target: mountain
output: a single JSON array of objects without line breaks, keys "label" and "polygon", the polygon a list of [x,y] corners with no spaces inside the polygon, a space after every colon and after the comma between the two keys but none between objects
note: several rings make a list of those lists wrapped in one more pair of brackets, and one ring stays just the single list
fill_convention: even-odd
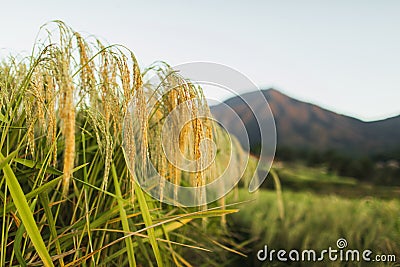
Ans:
[{"label": "mountain", "polygon": [[[273,89],[261,90],[263,96],[267,99],[275,120],[277,136],[277,147],[290,147],[296,149],[302,149],[320,151],[334,150],[345,154],[358,156],[380,154],[400,148],[400,116],[378,121],[366,122],[351,117],[338,114],[313,104],[302,102]],[[253,107],[254,113],[262,113],[265,108],[265,100],[260,99],[260,92],[251,92],[228,99],[224,103],[233,109],[239,116],[243,122],[249,135],[250,147],[254,151],[260,143],[260,131],[254,116],[250,109],[243,99]],[[244,142],[238,132],[240,124],[239,120],[226,111],[222,104],[210,108],[214,117],[228,128],[227,130],[238,137],[239,141]]]}]

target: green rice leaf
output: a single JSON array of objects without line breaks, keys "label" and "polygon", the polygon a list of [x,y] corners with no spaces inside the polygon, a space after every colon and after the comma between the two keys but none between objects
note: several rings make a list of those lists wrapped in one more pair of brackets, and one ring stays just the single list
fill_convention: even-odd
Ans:
[{"label": "green rice leaf", "polygon": [[146,200],[143,192],[139,185],[135,182],[134,183],[134,187],[142,214],[143,219],[147,228],[148,228],[147,231],[149,238],[150,243],[152,247],[154,255],[155,255],[158,266],[163,266],[161,255],[156,238],[154,228],[151,227],[153,224],[152,220]]},{"label": "green rice leaf", "polygon": [[[14,241],[14,247],[13,245],[15,255],[20,265],[24,267],[27,266],[27,263],[26,263],[22,253],[21,250],[21,243],[23,236],[23,235],[25,232],[25,228],[23,222],[19,227],[16,233],[16,235]],[[36,199],[35,199],[30,206],[31,212],[33,212],[36,204]]]},{"label": "green rice leaf", "polygon": [[[4,175],[11,194],[13,200],[18,211],[22,221],[31,240],[36,250],[43,262],[44,266],[54,266],[50,256],[47,250],[45,245],[28,204],[24,194],[20,186],[16,177],[9,164],[5,164],[3,168]],[[5,160],[5,158],[0,152],[0,160]]]},{"label": "green rice leaf", "polygon": [[[123,202],[121,201],[122,197],[122,196],[115,167],[114,163],[113,165],[112,163],[111,170],[114,182],[115,191],[118,198],[117,199],[119,210],[122,225],[124,232],[129,233],[130,231],[129,224]],[[125,239],[127,250],[129,265],[130,266],[136,266],[136,262],[135,260],[132,240],[130,237]]]},{"label": "green rice leaf", "polygon": [[[60,176],[47,183],[36,189],[30,192],[25,195],[26,200],[28,201],[34,197],[35,197],[41,193],[55,187],[62,178],[62,176]],[[8,203],[6,207],[6,212],[9,212],[13,207],[14,209],[15,205],[14,203]],[[0,209],[0,215],[4,214],[3,213],[2,209],[1,211]]]}]

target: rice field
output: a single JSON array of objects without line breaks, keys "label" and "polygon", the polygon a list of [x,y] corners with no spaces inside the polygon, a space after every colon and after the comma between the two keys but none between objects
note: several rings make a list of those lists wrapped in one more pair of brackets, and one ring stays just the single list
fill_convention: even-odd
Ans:
[{"label": "rice field", "polygon": [[[287,263],[276,260],[272,262],[263,262],[257,259],[257,252],[266,245],[270,250],[275,249],[298,250],[313,249],[317,251],[321,251],[330,247],[336,248],[336,243],[339,238],[346,238],[349,249],[357,249],[361,251],[367,249],[372,250],[374,254],[396,255],[398,264],[400,252],[400,203],[398,199],[386,200],[372,197],[356,198],[347,198],[334,195],[320,195],[308,192],[294,192],[287,190],[283,190],[282,199],[284,210],[283,214],[276,192],[269,190],[259,190],[257,197],[250,195],[245,189],[240,189],[239,199],[251,201],[245,205],[239,207],[241,211],[231,216],[230,230],[238,234],[237,240],[245,245],[247,258],[237,257],[230,266],[286,266]],[[326,260],[322,263],[314,263],[320,266],[364,266],[366,262],[331,262]],[[374,262],[367,266],[397,266],[395,262],[381,263]],[[294,262],[293,264],[301,266],[308,266],[309,262]]]},{"label": "rice field", "polygon": [[[325,175],[321,181],[321,174],[294,168],[273,170],[265,186],[272,183],[276,191],[263,190],[250,195],[247,188],[257,164],[257,158],[250,158],[241,183],[243,189],[236,188],[226,197],[208,205],[204,194],[199,193],[193,202],[202,204],[191,208],[159,202],[169,197],[167,203],[176,204],[180,198],[178,189],[167,196],[164,181],[144,187],[156,172],[172,184],[199,188],[220,176],[229,161],[242,162],[245,155],[237,141],[209,119],[210,111],[201,88],[182,77],[165,62],[157,62],[142,70],[133,52],[124,46],[104,44],[93,36],[84,37],[59,20],[42,26],[30,56],[10,56],[0,60],[0,266],[209,266],[260,265],[254,254],[265,244],[278,248],[325,248],[335,243],[338,238],[345,236],[351,247],[361,249],[368,248],[377,253],[394,253],[400,256],[400,202],[390,197],[399,192],[384,193],[386,200],[375,198],[348,198],[313,194],[328,184],[340,185],[343,192],[353,191],[358,186],[354,179]],[[179,154],[195,163],[188,169],[179,168],[183,161]],[[240,167],[230,169],[227,175],[238,176],[243,171]],[[299,192],[286,191],[286,186],[300,185]],[[157,192],[157,200],[145,193],[155,188]],[[186,107],[177,115],[172,112],[182,105]],[[302,190],[312,184],[308,193]],[[230,189],[230,183],[221,185]]]},{"label": "rice field", "polygon": [[[186,184],[198,187],[213,179],[217,167],[202,168],[212,155],[211,147],[200,147],[204,140],[215,140],[220,132],[211,121],[198,119],[198,114],[209,114],[209,109],[201,90],[172,70],[166,63],[159,62],[141,71],[132,51],[121,45],[106,45],[94,37],[83,37],[62,22],[56,21],[42,27],[31,54],[25,57],[11,56],[2,60],[0,66],[0,197],[1,204],[0,213],[1,240],[0,245],[0,266],[191,266],[192,262],[181,252],[183,248],[196,251],[209,251],[205,244],[180,233],[185,228],[201,225],[200,232],[208,227],[206,217],[216,217],[219,225],[224,225],[225,215],[238,210],[225,208],[223,200],[211,206],[203,205],[199,208],[184,208],[162,204],[148,196],[137,182],[148,178],[147,167],[150,161],[167,180],[175,184]],[[168,138],[176,138],[183,153],[187,158],[197,160],[196,172],[184,173],[168,161],[162,151],[162,142],[159,138],[162,124],[172,109],[184,102],[190,102],[185,115],[189,121],[179,135],[172,126],[166,134]],[[157,83],[147,77],[156,77]]]}]

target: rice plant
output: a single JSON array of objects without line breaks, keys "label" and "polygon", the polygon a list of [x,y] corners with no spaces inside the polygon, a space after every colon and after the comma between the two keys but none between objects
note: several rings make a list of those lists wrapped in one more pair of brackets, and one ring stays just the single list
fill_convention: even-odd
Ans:
[{"label": "rice plant", "polygon": [[[2,204],[0,211],[1,238],[0,266],[164,266],[190,266],[190,261],[178,252],[183,248],[199,251],[208,251],[189,237],[175,233],[200,218],[219,217],[237,211],[216,206],[214,208],[188,209],[162,205],[145,194],[134,178],[146,179],[147,157],[156,166],[157,170],[175,184],[187,183],[193,186],[201,186],[216,177],[216,164],[204,169],[202,165],[209,161],[212,153],[212,147],[206,147],[202,154],[199,147],[206,139],[215,140],[218,130],[212,121],[196,119],[199,112],[209,113],[208,107],[201,90],[175,73],[167,64],[159,63],[141,72],[134,54],[128,49],[120,45],[105,45],[94,37],[85,38],[59,20],[42,27],[31,56],[23,58],[10,57],[2,60],[0,68],[0,170],[0,197]],[[195,167],[198,172],[184,173],[166,160],[159,137],[162,121],[176,106],[185,101],[191,102],[185,115],[190,122],[179,132],[172,126],[166,134],[178,141],[180,149],[187,158],[197,159],[202,158]],[[134,112],[136,129],[125,128],[123,133],[123,123],[128,112]],[[160,83],[155,84],[145,78],[151,73],[160,78]],[[122,148],[123,138],[127,144],[128,150]],[[150,111],[151,117],[147,117],[148,106],[154,107]],[[175,117],[171,123],[182,118]],[[166,91],[167,85],[173,90]]]}]

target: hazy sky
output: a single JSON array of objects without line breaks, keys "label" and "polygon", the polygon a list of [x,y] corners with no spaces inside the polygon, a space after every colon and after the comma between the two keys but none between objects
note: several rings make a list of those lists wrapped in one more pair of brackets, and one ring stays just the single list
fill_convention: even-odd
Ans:
[{"label": "hazy sky", "polygon": [[164,60],[172,65],[195,61],[209,61],[224,64],[234,68],[246,75],[261,88],[273,87],[293,97],[320,105],[334,111],[366,120],[380,119],[400,114],[400,0],[375,0],[287,1],[283,0],[269,1],[143,1],[54,1],[2,1],[0,21],[0,56],[29,51],[40,26],[49,20],[61,19],[76,30],[101,37],[111,43],[124,44],[134,51],[142,67],[158,60]]}]

